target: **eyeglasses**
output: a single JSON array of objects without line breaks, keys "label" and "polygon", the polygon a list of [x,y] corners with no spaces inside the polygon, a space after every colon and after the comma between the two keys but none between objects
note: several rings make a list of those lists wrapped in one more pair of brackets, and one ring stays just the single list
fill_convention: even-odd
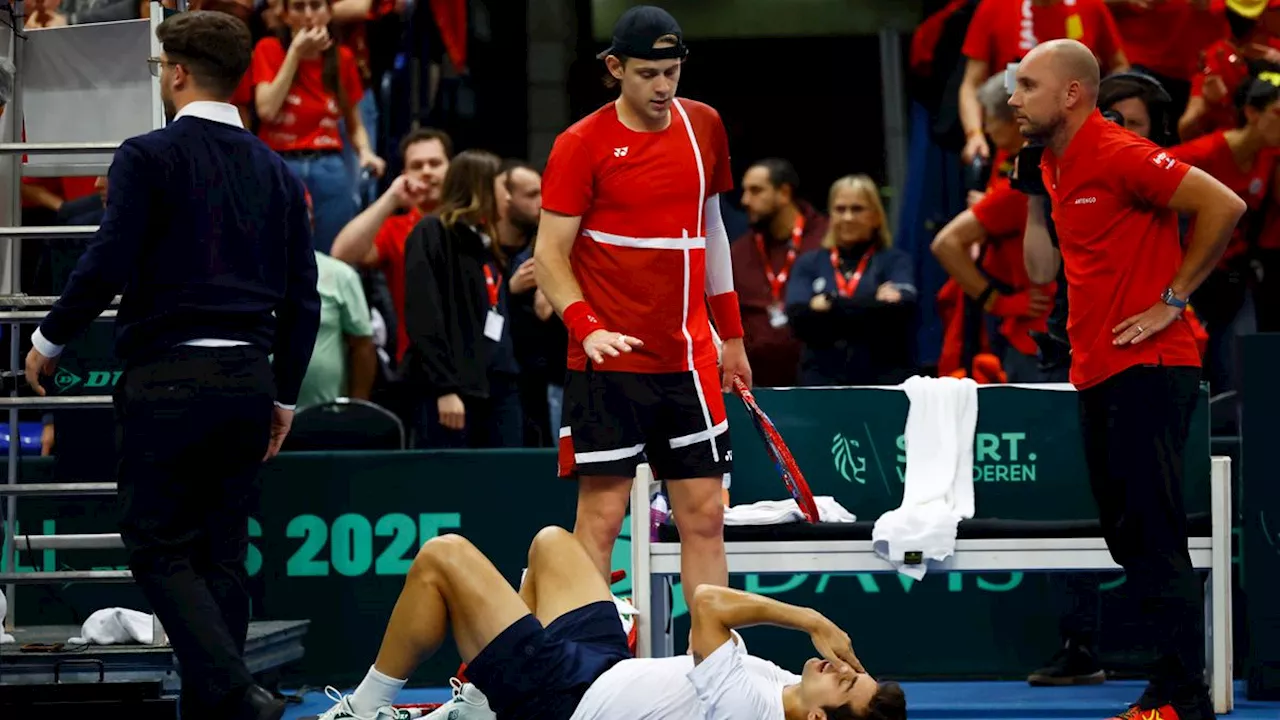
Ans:
[{"label": "eyeglasses", "polygon": [[149,69],[152,76],[157,78],[161,77],[163,66],[176,66],[179,64],[171,61],[166,61],[157,57],[150,57],[148,60]]}]

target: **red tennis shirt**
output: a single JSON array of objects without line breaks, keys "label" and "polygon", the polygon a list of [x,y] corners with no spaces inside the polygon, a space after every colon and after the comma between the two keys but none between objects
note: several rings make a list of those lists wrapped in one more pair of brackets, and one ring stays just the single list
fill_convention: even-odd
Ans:
[{"label": "red tennis shirt", "polygon": [[1156,335],[1136,345],[1114,346],[1113,328],[1128,317],[1141,313],[1157,303],[1183,262],[1176,213],[1166,206],[1190,168],[1160,147],[1105,119],[1095,110],[1072,139],[1060,159],[1046,148],[1041,166],[1045,184],[1049,191],[1068,287],[1068,332],[1072,348],[1071,383],[1083,390],[1136,365],[1200,366],[1200,358],[1190,325],[1181,318]]},{"label": "red tennis shirt", "polygon": [[[558,135],[544,173],[542,209],[582,219],[571,253],[572,270],[585,299],[606,329],[640,338],[645,346],[607,361],[603,370],[652,373],[680,372],[716,366],[718,356],[711,337],[705,291],[706,247],[704,207],[708,198],[733,189],[727,135],[718,113],[708,105],[683,98],[673,102],[669,127],[659,132],[637,132],[624,126],[611,102]],[[580,344],[569,341],[568,366],[581,371],[587,364]]]}]

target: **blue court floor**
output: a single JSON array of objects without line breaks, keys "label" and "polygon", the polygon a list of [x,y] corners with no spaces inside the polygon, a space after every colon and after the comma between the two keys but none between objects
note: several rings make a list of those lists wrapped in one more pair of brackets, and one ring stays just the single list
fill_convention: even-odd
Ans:
[{"label": "blue court floor", "polygon": [[[1033,688],[1023,682],[935,682],[903,683],[908,699],[909,717],[915,720],[938,718],[959,718],[969,720],[1029,720],[1047,718],[1058,720],[1103,720],[1121,711],[1141,693],[1145,683],[1113,681],[1099,686],[1071,688]],[[1237,683],[1234,713],[1224,717],[1241,720],[1275,720],[1280,717],[1280,703],[1251,702],[1245,699],[1243,684]],[[290,706],[284,720],[298,720],[327,710],[332,704],[321,691],[307,692],[303,704]],[[417,689],[404,691],[399,703],[429,703],[446,701],[450,696],[449,689]]]}]

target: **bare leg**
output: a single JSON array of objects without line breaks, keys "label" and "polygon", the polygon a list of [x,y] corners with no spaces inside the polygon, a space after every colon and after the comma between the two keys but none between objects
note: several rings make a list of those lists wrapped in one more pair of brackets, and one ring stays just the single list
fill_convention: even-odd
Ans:
[{"label": "bare leg", "polygon": [[[611,555],[627,510],[633,478],[591,476],[580,478],[577,511],[574,532],[597,571],[607,584],[611,573]],[[648,509],[636,509],[638,513]]]},{"label": "bare leg", "polygon": [[392,678],[409,678],[420,663],[438,650],[450,628],[463,661],[468,663],[506,628],[530,613],[530,609],[487,558],[467,540],[457,535],[435,537],[422,546],[410,569],[404,587],[390,618],[374,667],[381,673]]},{"label": "bare leg", "polygon": [[563,614],[596,602],[613,600],[607,580],[592,571],[596,565],[576,535],[558,527],[548,527],[539,532],[531,545],[529,553],[529,569],[525,583],[536,599],[535,616],[546,627]]},{"label": "bare leg", "polygon": [[686,603],[693,608],[693,594],[698,585],[703,584],[725,587],[729,583],[723,535],[723,519],[724,515],[722,478],[716,477],[679,480],[667,482],[667,491],[671,501],[674,519],[679,531],[681,544],[681,580]]}]

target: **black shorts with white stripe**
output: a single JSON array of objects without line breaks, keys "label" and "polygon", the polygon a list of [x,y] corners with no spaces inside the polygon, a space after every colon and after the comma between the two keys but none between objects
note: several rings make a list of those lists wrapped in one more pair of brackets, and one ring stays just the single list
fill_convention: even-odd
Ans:
[{"label": "black shorts with white stripe", "polygon": [[674,373],[645,373],[611,372],[597,370],[569,371],[564,392],[563,424],[559,442],[559,473],[561,477],[598,476],[633,477],[638,464],[648,462],[658,480],[675,480],[721,476],[731,470],[732,454],[718,367],[713,366],[695,371]]}]

